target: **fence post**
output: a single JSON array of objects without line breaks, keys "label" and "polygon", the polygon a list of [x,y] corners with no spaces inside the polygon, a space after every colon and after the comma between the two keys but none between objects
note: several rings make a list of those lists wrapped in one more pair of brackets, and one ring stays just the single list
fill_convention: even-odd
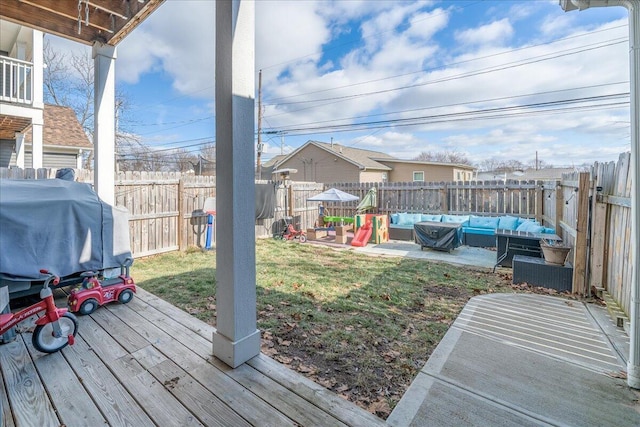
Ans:
[{"label": "fence post", "polygon": [[184,183],[183,178],[184,177],[180,176],[178,184],[178,192],[177,196],[178,200],[178,206],[177,231],[177,237],[179,250],[182,251],[185,249],[184,246]]},{"label": "fence post", "polygon": [[536,199],[535,207],[536,213],[535,211],[535,216],[536,220],[538,220],[540,224],[544,224],[544,197],[543,190],[541,182],[536,181],[535,184],[536,185],[535,190],[535,201]]},{"label": "fence post", "polygon": [[576,236],[574,254],[573,287],[572,293],[580,293],[584,295],[588,294],[586,278],[587,271],[586,267],[587,263],[587,239],[589,207],[588,208],[589,190],[589,172],[580,172],[579,177],[577,212]]},{"label": "fence post", "polygon": [[557,233],[562,239],[563,235],[561,226],[561,222],[563,218],[564,206],[564,200],[563,189],[560,181],[555,181],[555,192],[556,196],[555,201],[555,222],[554,227]]},{"label": "fence post", "polygon": [[441,191],[441,210],[443,214],[448,214],[449,212],[449,208],[448,203],[449,197],[448,186],[446,182],[444,182]]},{"label": "fence post", "polygon": [[591,229],[590,259],[589,266],[589,287],[602,288],[604,285],[604,274],[606,251],[606,243],[608,240],[608,230],[606,223],[608,205],[601,200],[601,196],[598,192],[598,186],[602,181],[602,172],[603,168],[601,166],[596,170],[597,176],[594,177],[592,190]]},{"label": "fence post", "polygon": [[286,209],[287,212],[289,217],[293,218],[294,214],[294,200],[293,198],[294,194],[293,189],[293,185],[290,183],[287,188],[288,196],[287,204]]}]

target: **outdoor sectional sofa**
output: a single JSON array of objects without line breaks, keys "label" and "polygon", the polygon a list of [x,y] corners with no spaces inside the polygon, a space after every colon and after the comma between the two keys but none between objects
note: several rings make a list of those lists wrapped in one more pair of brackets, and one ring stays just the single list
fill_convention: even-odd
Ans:
[{"label": "outdoor sectional sofa", "polygon": [[555,233],[555,229],[542,227],[536,220],[516,217],[507,215],[497,216],[456,215],[438,214],[427,214],[398,213],[390,215],[389,236],[390,240],[414,240],[413,227],[415,223],[424,221],[454,223],[462,223],[463,244],[476,247],[496,247],[496,230],[501,229],[533,232],[538,233]]}]

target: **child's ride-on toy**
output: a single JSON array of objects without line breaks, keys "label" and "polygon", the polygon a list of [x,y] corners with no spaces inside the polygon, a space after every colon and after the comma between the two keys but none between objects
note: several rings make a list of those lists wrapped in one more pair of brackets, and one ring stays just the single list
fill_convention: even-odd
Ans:
[{"label": "child's ride-on toy", "polygon": [[69,344],[73,345],[78,326],[77,321],[74,315],[68,312],[66,308],[56,308],[50,284],[56,285],[60,279],[46,270],[40,270],[41,273],[49,275],[44,283],[43,288],[40,292],[41,301],[15,313],[0,314],[0,335],[4,334],[17,324],[30,317],[44,311],[44,315],[35,321],[36,326],[33,332],[32,341],[34,348],[45,353],[53,353],[65,347]]},{"label": "child's ride-on toy", "polygon": [[116,300],[124,304],[130,302],[136,290],[134,281],[129,274],[129,268],[131,264],[131,260],[127,260],[127,265],[121,266],[121,273],[117,278],[109,279],[99,280],[96,273],[92,271],[82,273],[83,281],[81,285],[72,290],[68,298],[68,305],[70,311],[86,315],[93,313],[96,309],[102,305]]},{"label": "child's ride-on toy", "polygon": [[296,230],[292,224],[288,224],[284,230],[282,234],[281,238],[287,240],[293,240],[298,238],[300,243],[306,243],[307,239],[305,232],[301,230]]}]

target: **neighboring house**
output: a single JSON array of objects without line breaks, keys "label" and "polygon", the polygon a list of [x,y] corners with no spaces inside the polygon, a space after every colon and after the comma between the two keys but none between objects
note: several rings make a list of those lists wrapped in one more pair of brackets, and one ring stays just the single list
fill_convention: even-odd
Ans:
[{"label": "neighboring house", "polygon": [[81,168],[84,153],[94,149],[79,123],[71,108],[43,104],[43,33],[5,20],[0,20],[0,167],[38,168],[42,167],[55,168],[68,167]]},{"label": "neighboring house", "polygon": [[392,168],[389,177],[389,182],[407,182],[411,181],[432,182],[471,181],[475,168],[471,166],[463,164],[444,163],[423,161],[376,159],[379,162]]},{"label": "neighboring house", "polygon": [[297,173],[290,173],[292,181],[308,181],[328,183],[337,182],[386,182],[470,180],[474,169],[472,166],[454,164],[405,160],[398,159],[381,152],[347,147],[337,144],[314,141],[309,141],[285,157],[278,159],[268,167],[263,167],[262,179],[271,179],[270,172],[279,169],[296,169]]},{"label": "neighboring house", "polygon": [[562,178],[562,174],[575,172],[577,168],[549,168],[535,169],[531,168],[529,169],[506,172],[493,171],[485,172],[478,172],[473,178],[473,180],[481,181],[506,180],[557,180]]}]

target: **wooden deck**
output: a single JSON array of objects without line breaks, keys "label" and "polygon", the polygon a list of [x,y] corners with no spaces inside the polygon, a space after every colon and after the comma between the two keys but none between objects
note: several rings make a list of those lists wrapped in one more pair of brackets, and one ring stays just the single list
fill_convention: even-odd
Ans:
[{"label": "wooden deck", "polygon": [[139,288],[136,298],[127,305],[111,304],[101,308],[89,316],[78,316],[80,325],[76,343],[55,354],[45,355],[33,349],[29,332],[20,333],[16,341],[0,346],[0,398],[1,426],[13,427],[38,426],[163,426],[332,426],[366,426],[385,425],[384,421],[265,356],[261,354],[234,371],[212,356],[212,335],[214,328]]}]

